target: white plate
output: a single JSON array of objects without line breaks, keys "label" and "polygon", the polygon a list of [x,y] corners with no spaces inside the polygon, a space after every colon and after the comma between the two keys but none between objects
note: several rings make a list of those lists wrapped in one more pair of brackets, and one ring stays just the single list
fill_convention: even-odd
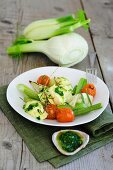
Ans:
[{"label": "white plate", "polygon": [[91,121],[97,118],[104,110],[108,104],[109,100],[109,91],[105,83],[99,78],[97,78],[97,83],[96,85],[97,93],[94,99],[94,104],[100,102],[102,103],[103,107],[100,109],[96,111],[91,112],[85,115],[79,116],[77,116],[73,122],[65,123],[59,123],[58,121],[54,120],[50,120],[46,119],[42,121],[36,119],[32,117],[25,112],[24,113],[23,106],[24,102],[19,98],[24,96],[18,91],[16,87],[19,83],[28,85],[30,88],[29,80],[36,81],[39,76],[45,74],[50,76],[54,71],[53,77],[54,76],[63,76],[68,78],[74,87],[75,84],[77,84],[81,77],[86,77],[86,73],[82,71],[75,69],[60,67],[42,67],[40,68],[32,69],[32,70],[25,72],[14,79],[9,85],[7,89],[7,100],[14,110],[27,119],[33,122],[46,125],[55,126],[73,126],[83,124]]}]

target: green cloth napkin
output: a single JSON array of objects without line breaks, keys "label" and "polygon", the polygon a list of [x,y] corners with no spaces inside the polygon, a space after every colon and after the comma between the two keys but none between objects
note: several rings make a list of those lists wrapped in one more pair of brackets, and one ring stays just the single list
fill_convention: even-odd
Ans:
[{"label": "green cloth napkin", "polygon": [[[47,160],[56,168],[57,168],[85,155],[102,146],[112,141],[113,141],[113,114],[109,112],[105,111],[100,115],[100,117],[93,121],[89,123],[82,126],[71,127],[69,128],[82,130],[89,133],[90,135],[90,141],[86,148],[82,149],[81,151],[76,154],[72,156],[65,156],[59,153],[59,152],[55,147],[52,142],[51,138],[53,133],[61,129],[66,129],[64,128],[40,125],[32,122],[24,118],[14,111],[10,106],[7,101],[6,96],[6,92],[7,86],[2,86],[4,87],[0,87],[0,107],[8,119],[12,124],[15,128],[26,144],[30,151],[39,162],[43,162],[43,161]],[[12,93],[12,98],[13,96],[13,91]]]}]

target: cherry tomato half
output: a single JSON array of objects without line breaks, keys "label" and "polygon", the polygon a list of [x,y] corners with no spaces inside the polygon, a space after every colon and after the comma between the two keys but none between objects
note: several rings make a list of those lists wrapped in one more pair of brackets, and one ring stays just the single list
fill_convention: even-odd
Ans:
[{"label": "cherry tomato half", "polygon": [[69,108],[57,108],[56,113],[56,117],[57,121],[64,123],[67,122],[72,122],[73,121],[75,117],[73,111]]},{"label": "cherry tomato half", "polygon": [[95,84],[86,84],[81,91],[83,93],[88,93],[90,95],[95,96],[96,94],[96,89],[94,85]]},{"label": "cherry tomato half", "polygon": [[42,84],[43,85],[48,86],[50,82],[50,80],[49,76],[46,75],[42,75],[38,78],[37,82],[38,84]]},{"label": "cherry tomato half", "polygon": [[47,119],[56,119],[56,109],[57,109],[56,105],[52,104],[48,104],[50,105],[47,105],[45,109],[48,114]]}]

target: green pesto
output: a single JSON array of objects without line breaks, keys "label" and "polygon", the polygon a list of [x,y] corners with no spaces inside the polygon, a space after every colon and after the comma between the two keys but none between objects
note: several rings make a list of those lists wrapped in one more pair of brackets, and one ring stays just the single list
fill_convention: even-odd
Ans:
[{"label": "green pesto", "polygon": [[70,131],[63,131],[65,132],[60,132],[57,136],[57,140],[60,147],[67,152],[73,152],[74,151],[82,145],[83,143],[82,137],[76,132]]}]

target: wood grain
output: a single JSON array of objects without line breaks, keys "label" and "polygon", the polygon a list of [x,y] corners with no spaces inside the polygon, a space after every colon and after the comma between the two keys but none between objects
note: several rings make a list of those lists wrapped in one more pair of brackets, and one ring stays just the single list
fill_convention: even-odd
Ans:
[{"label": "wood grain", "polygon": [[[0,1],[0,45],[0,85],[7,84],[15,77],[16,77],[17,73],[15,75],[14,70],[14,63],[12,59],[8,57],[7,56],[5,50],[7,46],[11,43],[12,39],[15,34],[16,29],[14,21],[12,15],[13,15],[13,11],[12,8],[14,8],[15,5],[9,0],[9,2],[7,1]],[[15,169],[19,170],[21,161],[21,160],[22,140],[13,127],[1,111],[0,112],[0,170],[15,170]]]},{"label": "wood grain", "polygon": [[[107,80],[112,94],[112,79],[108,78],[108,73],[105,73],[106,62],[108,62],[104,56],[104,62],[102,56],[108,54],[109,58],[109,63],[107,63],[107,66],[111,66],[110,62],[112,49],[110,42],[112,43],[112,27],[112,23],[109,29],[109,35],[111,38],[104,37],[104,24],[99,17],[101,17],[101,13],[103,8],[110,8],[107,17],[112,21],[111,14],[111,2],[107,1],[99,1],[99,6],[97,5],[98,1],[97,0],[93,1],[85,0],[81,5],[81,2],[77,0],[62,0],[58,1],[52,0],[26,0],[5,0],[0,2],[0,32],[1,30],[0,39],[0,85],[7,84],[14,78],[21,73],[30,69],[43,66],[56,65],[48,59],[45,55],[39,53],[33,54],[25,55],[25,57],[20,59],[13,59],[7,56],[6,52],[6,48],[14,39],[18,34],[21,34],[24,27],[31,22],[38,19],[42,19],[52,17],[58,17],[66,14],[71,13],[83,7],[83,4],[87,14],[87,16],[92,16],[90,17],[94,20],[94,24],[91,28],[91,34],[81,29],[77,31],[88,41],[89,47],[90,52],[94,51],[94,47],[96,49],[98,56],[96,63],[98,69],[98,73],[99,77],[104,78],[106,82]],[[38,163],[29,151],[24,143],[2,112],[0,112],[0,170],[50,170],[54,169],[48,162]],[[60,168],[58,169],[61,170],[67,169],[74,170],[90,170],[94,170],[96,169],[101,170],[105,170],[107,169],[112,170],[113,164],[112,158],[113,152],[113,143],[110,144],[95,151],[87,155],[82,158]],[[88,65],[88,56],[83,62],[72,67],[74,68],[84,70]],[[98,16],[91,11],[94,7],[98,6],[98,10],[102,9],[100,13],[96,12],[99,16]],[[112,70],[107,69],[111,76]],[[104,43],[105,38],[108,43]],[[95,43],[93,45],[92,39]],[[107,19],[105,19],[108,25]],[[100,21],[101,25],[98,25]],[[109,53],[109,47],[111,51]],[[108,42],[109,38],[111,41]],[[101,69],[99,68],[101,64]]]},{"label": "wood grain", "polygon": [[[112,48],[113,42],[113,1],[107,0],[103,0],[97,1],[99,0],[92,1],[88,0],[84,0],[83,3],[84,7],[87,12],[87,17],[90,17],[92,21],[91,24],[91,33],[94,43],[95,48],[97,53],[99,57],[98,58],[99,62],[103,75],[105,81],[109,88],[110,92],[111,105],[113,109],[113,87],[112,89],[113,83],[113,46]],[[96,5],[97,4],[99,5]]]}]

